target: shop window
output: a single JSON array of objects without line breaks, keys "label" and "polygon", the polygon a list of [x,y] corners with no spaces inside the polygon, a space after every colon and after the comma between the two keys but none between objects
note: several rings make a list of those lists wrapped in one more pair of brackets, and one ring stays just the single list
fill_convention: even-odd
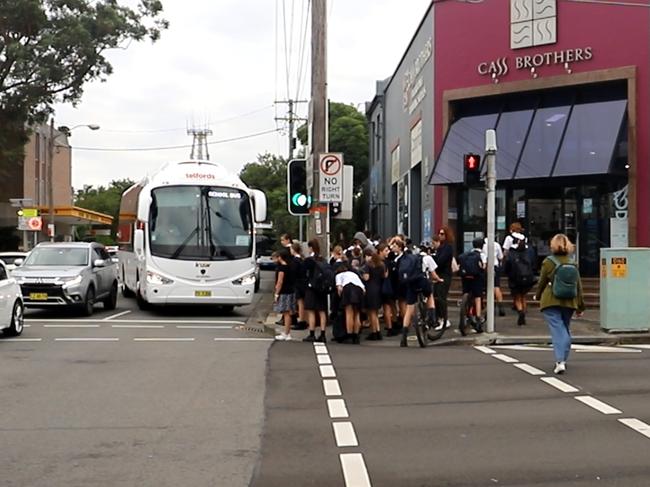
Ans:
[{"label": "shop window", "polygon": [[595,103],[576,104],[573,108],[566,132],[554,171],[552,176],[566,176],[592,174],[608,174],[627,106],[627,100],[616,100]]},{"label": "shop window", "polygon": [[498,124],[496,129],[497,135],[498,155],[496,159],[496,165],[497,179],[500,180],[512,179],[516,169],[519,158],[525,145],[526,137],[529,128],[534,114],[534,105],[536,105],[536,98],[523,100],[525,105],[511,111],[504,111],[499,118]]}]

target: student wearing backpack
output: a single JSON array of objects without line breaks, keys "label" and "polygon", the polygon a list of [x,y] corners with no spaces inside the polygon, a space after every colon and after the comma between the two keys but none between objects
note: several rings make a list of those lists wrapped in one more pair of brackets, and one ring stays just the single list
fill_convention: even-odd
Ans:
[{"label": "student wearing backpack", "polygon": [[545,259],[542,265],[539,283],[535,297],[536,300],[540,300],[540,307],[551,334],[555,360],[554,374],[563,374],[566,370],[566,363],[569,356],[571,345],[570,322],[575,311],[581,316],[585,308],[580,277],[576,264],[570,255],[574,253],[574,246],[565,234],[557,234],[551,239],[550,244],[551,255]]},{"label": "student wearing backpack", "polygon": [[513,301],[514,306],[518,313],[518,318],[517,325],[522,326],[526,324],[527,301],[526,296],[535,284],[533,261],[530,251],[526,243],[525,235],[515,232],[512,235],[513,240],[505,260],[504,271],[508,278],[508,282]]},{"label": "student wearing backpack", "polygon": [[[482,252],[483,242],[483,238],[474,238],[472,242],[473,248],[459,256],[458,263],[460,267],[459,274],[461,278],[463,294],[467,294],[469,299],[473,300],[475,314],[470,317],[470,323],[477,333],[483,333],[482,304],[482,297],[485,292],[486,278],[485,270],[486,266],[485,256]],[[459,329],[461,335],[466,336],[465,325],[465,320],[461,318]]]},{"label": "student wearing backpack", "polygon": [[274,253],[273,257],[277,264],[276,271],[274,291],[274,303],[273,307],[274,311],[282,314],[284,328],[282,332],[275,337],[276,340],[285,341],[289,341],[292,339],[290,334],[292,323],[292,314],[296,311],[295,288],[295,273],[291,272],[290,265],[293,259],[288,249],[284,247],[282,250]]},{"label": "student wearing backpack", "polygon": [[[309,335],[302,340],[306,342],[326,342],[326,336],[325,332],[327,321],[327,297],[334,287],[334,275],[330,265],[320,256],[320,246],[317,239],[313,239],[308,242],[308,247],[310,251],[310,255],[305,259],[304,264],[307,285],[305,292],[305,301],[304,306],[307,313],[309,330]],[[317,315],[320,327],[320,334],[317,339],[315,334]]]}]

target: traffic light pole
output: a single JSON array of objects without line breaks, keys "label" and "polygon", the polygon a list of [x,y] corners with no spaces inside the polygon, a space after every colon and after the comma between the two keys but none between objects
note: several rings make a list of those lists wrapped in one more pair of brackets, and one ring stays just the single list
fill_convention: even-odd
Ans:
[{"label": "traffic light pole", "polygon": [[495,312],[494,291],[495,263],[495,230],[496,196],[496,135],[494,130],[488,130],[485,135],[487,176],[486,181],[487,203],[487,300],[487,333],[494,333],[495,329]]}]

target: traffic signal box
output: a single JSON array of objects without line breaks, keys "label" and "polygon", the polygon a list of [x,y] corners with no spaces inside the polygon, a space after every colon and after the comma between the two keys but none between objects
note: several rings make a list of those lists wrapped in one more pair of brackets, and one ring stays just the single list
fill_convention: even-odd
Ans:
[{"label": "traffic signal box", "polygon": [[308,215],[311,204],[311,197],[307,194],[306,177],[306,159],[294,159],[288,162],[287,173],[287,180],[288,210],[291,215]]},{"label": "traffic signal box", "polygon": [[474,186],[480,186],[481,182],[481,158],[478,154],[464,154],[464,180],[464,185],[469,187]]}]

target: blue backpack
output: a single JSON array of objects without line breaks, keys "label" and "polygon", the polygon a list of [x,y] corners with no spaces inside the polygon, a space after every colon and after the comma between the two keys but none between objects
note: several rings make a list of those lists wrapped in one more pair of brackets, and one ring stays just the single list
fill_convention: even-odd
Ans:
[{"label": "blue backpack", "polygon": [[578,293],[578,284],[580,277],[576,263],[572,261],[567,263],[562,263],[554,256],[548,256],[549,260],[554,263],[555,268],[551,277],[552,281],[551,285],[553,295],[559,299],[572,299],[577,297]]},{"label": "blue backpack", "polygon": [[411,284],[416,282],[423,277],[425,277],[422,268],[422,257],[419,255],[408,254],[404,253],[398,262],[398,276],[400,284]]},{"label": "blue backpack", "polygon": [[481,256],[479,252],[471,250],[460,255],[458,259],[459,267],[459,273],[462,278],[468,278],[472,279],[480,277],[483,273],[483,270],[480,266],[481,260]]}]

